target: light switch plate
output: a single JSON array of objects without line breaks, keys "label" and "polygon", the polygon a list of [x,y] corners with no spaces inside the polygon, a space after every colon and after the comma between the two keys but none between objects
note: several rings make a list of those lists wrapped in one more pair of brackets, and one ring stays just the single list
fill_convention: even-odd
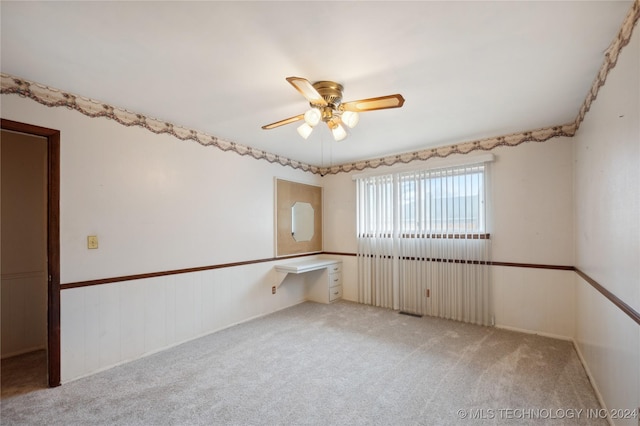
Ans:
[{"label": "light switch plate", "polygon": [[98,249],[98,237],[96,236],[88,236],[87,239],[87,248],[90,249]]}]

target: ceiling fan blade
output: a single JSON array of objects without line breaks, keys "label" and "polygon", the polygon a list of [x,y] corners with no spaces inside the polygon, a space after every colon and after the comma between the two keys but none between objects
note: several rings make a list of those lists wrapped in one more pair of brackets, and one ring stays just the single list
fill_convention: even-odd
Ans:
[{"label": "ceiling fan blade", "polygon": [[402,107],[405,101],[401,94],[395,94],[386,96],[364,99],[342,103],[340,106],[340,110],[345,111],[349,111],[360,112],[376,110]]},{"label": "ceiling fan blade", "polygon": [[327,106],[328,104],[324,98],[323,98],[309,81],[303,78],[297,77],[287,77],[286,80],[292,85],[312,104],[316,106]]},{"label": "ceiling fan blade", "polygon": [[304,114],[300,114],[302,115],[299,115],[282,120],[263,126],[261,128],[266,130],[271,129],[285,125],[304,119]]}]

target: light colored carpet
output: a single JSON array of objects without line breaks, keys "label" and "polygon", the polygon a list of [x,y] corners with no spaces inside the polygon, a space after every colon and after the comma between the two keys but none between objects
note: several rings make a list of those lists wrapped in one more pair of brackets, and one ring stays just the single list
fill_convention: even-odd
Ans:
[{"label": "light colored carpet", "polygon": [[475,415],[490,418],[482,424],[607,424],[603,419],[587,419],[585,413],[578,419],[556,419],[518,418],[518,412],[499,411],[508,409],[543,410],[598,409],[599,404],[571,343],[537,336],[431,318],[414,318],[389,310],[341,301],[331,305],[305,303],[213,334],[168,350],[53,389],[42,390],[1,400],[2,425],[33,424],[57,424],[64,425],[113,424],[186,425],[199,424],[242,425],[366,424],[385,425],[422,424],[426,425],[471,424],[471,419],[462,419],[457,410],[474,410]]}]

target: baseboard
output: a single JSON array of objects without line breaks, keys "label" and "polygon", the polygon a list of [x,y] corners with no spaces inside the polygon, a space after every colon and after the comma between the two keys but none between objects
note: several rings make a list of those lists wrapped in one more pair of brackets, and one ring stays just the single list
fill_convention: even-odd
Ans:
[{"label": "baseboard", "polygon": [[[594,377],[591,372],[583,355],[581,351],[578,343],[575,338],[571,340],[581,363],[596,395],[596,397],[602,408],[609,414],[609,411],[600,392]],[[610,426],[615,426],[613,421],[607,414],[606,420]]]},{"label": "baseboard", "polygon": [[555,339],[573,342],[573,338],[572,337],[560,335],[532,330],[524,329],[502,325],[496,324],[495,327],[501,329],[518,332],[528,334],[532,334]]}]

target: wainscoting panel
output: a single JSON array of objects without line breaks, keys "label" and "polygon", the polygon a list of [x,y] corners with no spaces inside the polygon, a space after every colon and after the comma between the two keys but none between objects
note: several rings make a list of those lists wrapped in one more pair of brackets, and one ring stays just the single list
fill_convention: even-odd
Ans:
[{"label": "wainscoting panel", "polygon": [[[490,266],[490,274],[492,299],[495,315],[495,323],[497,327],[571,340],[574,335],[574,271],[560,266],[548,265],[531,265],[511,263],[504,263],[509,266]],[[348,254],[328,253],[335,257],[340,257],[343,262],[343,299],[357,301],[358,292],[357,283],[357,257]]]},{"label": "wainscoting panel", "polygon": [[[577,323],[575,339],[579,354],[582,358],[596,392],[607,405],[607,409],[612,410],[616,409],[634,411],[640,404],[640,383],[638,379],[640,360],[640,334],[638,324],[585,280],[576,274],[576,311]],[[631,418],[615,420],[615,425],[637,425],[638,420]]]},{"label": "wainscoting panel", "polygon": [[280,275],[273,269],[275,261],[254,264],[89,286],[65,289],[61,293],[62,382],[67,382],[167,348],[215,331],[300,303],[305,300],[307,290],[303,281],[294,277],[285,281],[277,290],[277,294],[272,296],[271,287],[279,284]]},{"label": "wainscoting panel", "polygon": [[504,266],[491,266],[492,289],[495,317],[495,326],[510,329],[570,340],[574,335],[574,320],[575,316],[574,297],[574,280],[575,272],[571,270],[559,270],[535,268]]}]

